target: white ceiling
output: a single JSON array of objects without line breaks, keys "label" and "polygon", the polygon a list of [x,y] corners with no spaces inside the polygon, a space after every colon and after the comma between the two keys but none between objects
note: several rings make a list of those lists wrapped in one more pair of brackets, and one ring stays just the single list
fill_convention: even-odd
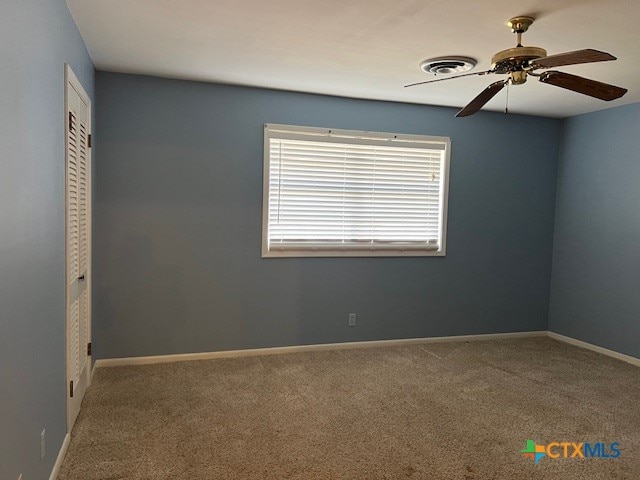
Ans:
[{"label": "white ceiling", "polygon": [[[525,85],[510,87],[509,112],[558,117],[564,117],[640,101],[640,64],[638,60],[640,4],[637,0],[221,0],[67,0],[97,69],[203,81],[245,85],[363,98],[462,107],[498,76],[465,78],[405,89],[404,84],[429,79],[429,75],[419,71],[419,63],[426,58],[447,55],[462,55],[477,58],[477,71],[490,69],[490,59],[495,52],[515,46],[515,37],[504,24],[511,16],[528,14],[537,18],[536,22],[524,36],[524,44],[542,47],[552,54],[586,48],[602,50],[618,56],[618,61],[558,68],[564,71],[628,88],[629,92],[620,100],[605,102],[529,79]],[[504,90],[484,107],[498,112],[505,108]]]}]

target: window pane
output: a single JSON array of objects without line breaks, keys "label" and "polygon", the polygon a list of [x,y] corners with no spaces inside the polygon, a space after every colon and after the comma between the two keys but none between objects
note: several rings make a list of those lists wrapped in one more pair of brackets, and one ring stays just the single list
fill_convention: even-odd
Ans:
[{"label": "window pane", "polygon": [[295,127],[288,131],[285,126],[267,127],[265,162],[265,193],[266,211],[263,253],[276,252],[367,252],[382,251],[390,255],[393,251],[428,252],[444,252],[443,235],[445,197],[449,140],[364,132],[351,132]]}]

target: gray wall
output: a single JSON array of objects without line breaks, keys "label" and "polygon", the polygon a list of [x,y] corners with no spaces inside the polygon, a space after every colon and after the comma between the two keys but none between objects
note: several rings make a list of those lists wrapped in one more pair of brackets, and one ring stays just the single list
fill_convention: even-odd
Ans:
[{"label": "gray wall", "polygon": [[[14,480],[23,472],[25,480],[35,480],[48,478],[66,431],[65,343],[64,154],[64,62],[70,63],[89,94],[93,94],[94,69],[64,0],[3,0],[0,18],[0,144],[0,479]],[[47,456],[40,460],[40,431],[47,427]]]},{"label": "gray wall", "polygon": [[638,153],[638,139],[640,119],[640,103],[571,118],[565,121],[558,179],[557,204],[549,326],[550,330],[640,358],[640,161]]},{"label": "gray wall", "polygon": [[[94,249],[94,346],[98,358],[163,354],[316,343],[516,331],[545,330],[547,326],[557,162],[561,123],[557,120],[489,113],[456,120],[452,109],[350,99],[98,72],[96,82],[99,134]],[[452,150],[447,257],[443,258],[315,258],[265,259],[260,258],[263,144],[263,124],[268,122],[452,137]],[[358,327],[347,328],[347,313],[358,313]]]}]

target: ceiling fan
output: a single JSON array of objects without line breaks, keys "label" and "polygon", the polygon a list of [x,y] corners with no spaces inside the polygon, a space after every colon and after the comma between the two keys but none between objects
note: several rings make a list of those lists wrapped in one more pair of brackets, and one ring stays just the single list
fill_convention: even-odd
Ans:
[{"label": "ceiling fan", "polygon": [[571,65],[616,60],[616,58],[608,53],[592,49],[587,49],[547,56],[546,50],[539,47],[522,45],[522,35],[534,23],[534,18],[527,16],[520,16],[510,19],[507,23],[513,33],[517,34],[517,43],[516,47],[500,51],[493,56],[491,69],[486,71],[459,75],[438,79],[414,83],[404,86],[408,87],[469,76],[495,74],[509,75],[506,79],[495,82],[490,85],[456,114],[457,118],[471,115],[477,112],[508,84],[517,85],[524,84],[527,80],[528,76],[537,77],[539,81],[603,100],[610,101],[621,97],[626,93],[627,89],[566,73],[554,70],[549,70],[539,73],[535,70]]}]

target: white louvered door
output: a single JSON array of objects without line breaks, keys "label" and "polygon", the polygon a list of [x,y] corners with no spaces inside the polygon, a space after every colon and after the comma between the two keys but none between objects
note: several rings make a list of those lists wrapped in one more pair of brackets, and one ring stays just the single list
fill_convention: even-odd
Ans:
[{"label": "white louvered door", "polygon": [[91,159],[89,141],[91,118],[91,105],[88,96],[69,67],[67,65],[66,76],[66,216],[66,247],[67,347],[68,428],[70,432],[77,417],[83,397],[90,380],[91,363],[89,354],[90,336],[90,289],[91,285],[90,266],[91,243],[90,238],[90,181]]}]

